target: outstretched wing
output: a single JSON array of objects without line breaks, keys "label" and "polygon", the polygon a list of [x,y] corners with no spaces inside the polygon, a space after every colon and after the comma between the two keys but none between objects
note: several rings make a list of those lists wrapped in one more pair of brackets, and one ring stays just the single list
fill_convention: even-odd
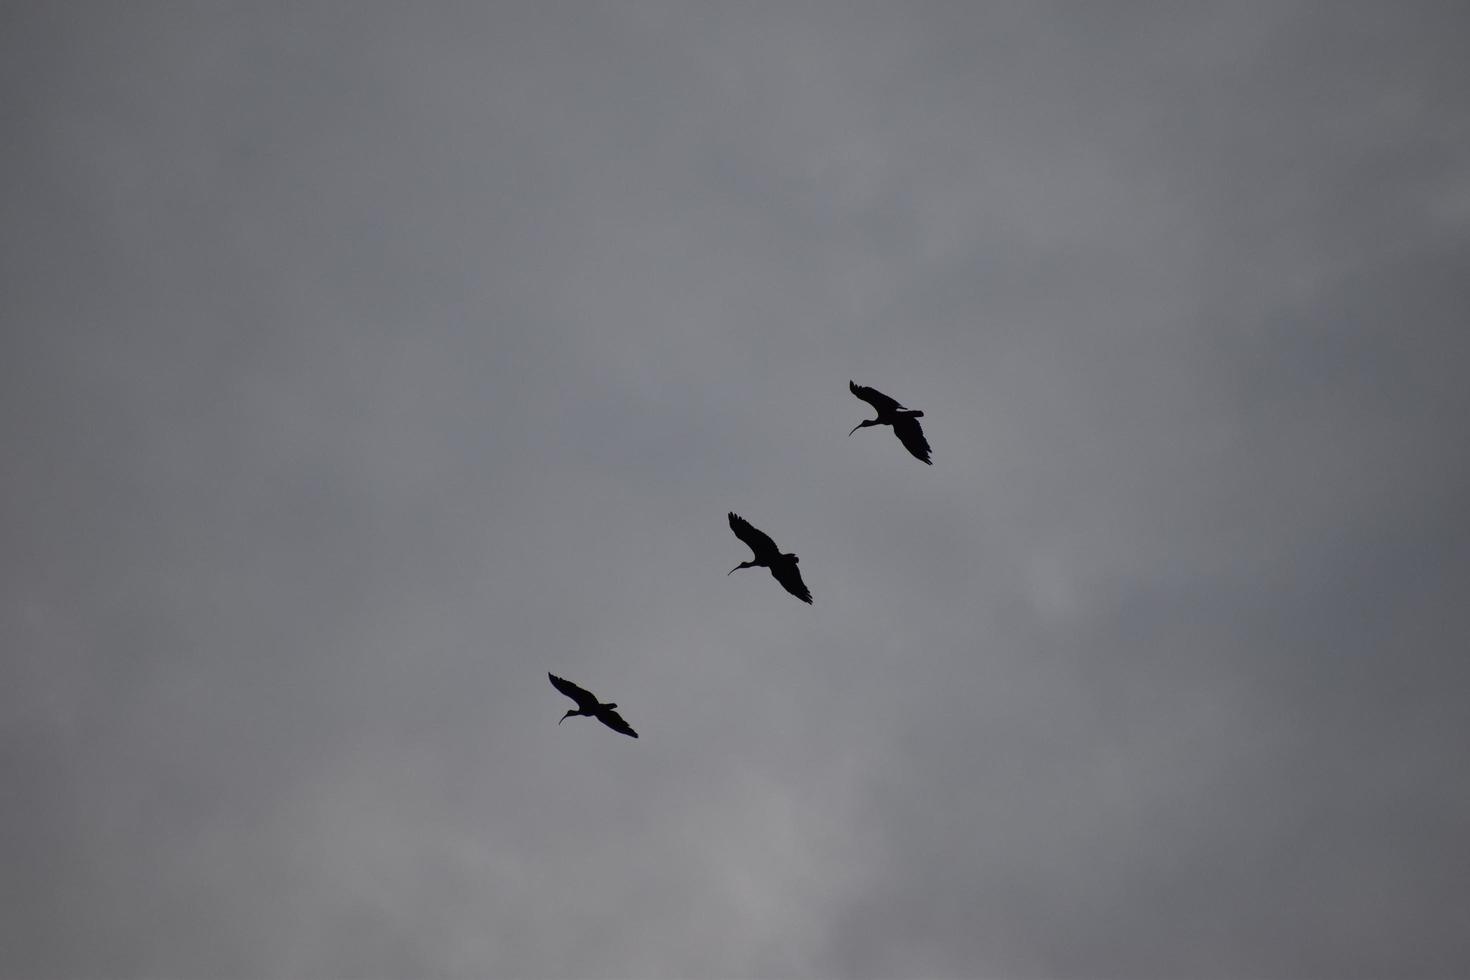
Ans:
[{"label": "outstretched wing", "polygon": [[604,724],[613,730],[636,739],[638,735],[619,714],[615,709],[603,709],[596,712],[596,717]]},{"label": "outstretched wing", "polygon": [[873,406],[879,413],[890,412],[904,408],[898,401],[870,387],[859,386],[850,380],[849,384],[850,390],[855,396]]},{"label": "outstretched wing", "polygon": [[932,465],[930,457],[931,449],[916,418],[908,416],[902,416],[893,422],[893,429],[896,435],[911,454],[927,464]]},{"label": "outstretched wing", "polygon": [[585,711],[594,709],[599,703],[596,697],[590,692],[569,681],[548,673],[551,684],[560,692],[577,702],[579,710]]},{"label": "outstretched wing", "polygon": [[766,557],[779,554],[779,550],[773,540],[763,532],[755,528],[740,516],[730,511],[728,517],[730,526],[735,535],[752,549],[757,558]]},{"label": "outstretched wing", "polygon": [[804,584],[798,567],[795,561],[781,561],[770,566],[771,573],[785,590],[807,604],[813,603],[810,591]]}]

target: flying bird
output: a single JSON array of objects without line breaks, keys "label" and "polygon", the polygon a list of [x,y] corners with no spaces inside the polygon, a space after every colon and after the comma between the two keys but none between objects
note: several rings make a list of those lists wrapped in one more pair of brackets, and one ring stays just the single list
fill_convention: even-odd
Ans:
[{"label": "flying bird", "polygon": [[736,570],[757,566],[767,567],[775,579],[790,593],[802,601],[812,605],[812,595],[803,582],[797,565],[800,559],[793,553],[781,553],[772,539],[732,511],[728,516],[730,526],[735,535],[752,549],[754,556],[752,561],[743,562],[730,571],[727,576]]},{"label": "flying bird", "polygon": [[927,464],[932,465],[931,449],[917,420],[924,415],[923,411],[907,409],[896,400],[870,387],[859,386],[850,380],[849,386],[852,393],[860,399],[869,403],[878,413],[878,418],[863,421],[850,432],[849,436],[860,428],[878,425],[890,425],[898,438],[911,454]]},{"label": "flying bird", "polygon": [[638,735],[616,711],[617,703],[600,703],[592,693],[567,680],[548,673],[551,684],[559,691],[577,703],[577,708],[569,710],[557,724],[569,717],[580,715],[594,717],[613,730],[636,739]]}]

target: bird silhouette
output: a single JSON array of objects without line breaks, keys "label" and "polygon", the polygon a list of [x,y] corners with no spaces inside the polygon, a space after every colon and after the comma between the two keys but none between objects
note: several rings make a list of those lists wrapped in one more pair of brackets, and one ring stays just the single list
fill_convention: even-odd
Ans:
[{"label": "bird silhouette", "polygon": [[878,418],[863,421],[850,432],[849,436],[860,428],[878,425],[890,425],[898,438],[911,454],[927,464],[932,465],[931,449],[917,420],[924,415],[923,411],[907,409],[896,400],[870,387],[859,386],[850,380],[849,389],[855,396],[871,405],[878,413]]},{"label": "bird silhouette", "polygon": [[600,703],[592,693],[567,680],[548,673],[549,680],[556,689],[576,702],[578,707],[567,712],[557,724],[569,717],[580,715],[594,717],[613,730],[636,739],[638,735],[616,711],[617,703]]},{"label": "bird silhouette", "polygon": [[757,566],[767,567],[775,579],[791,594],[806,603],[813,604],[811,594],[803,582],[797,564],[800,560],[795,554],[781,553],[772,539],[732,511],[728,516],[730,526],[735,535],[750,547],[754,554],[753,560],[741,563],[730,571],[727,576],[736,570]]}]

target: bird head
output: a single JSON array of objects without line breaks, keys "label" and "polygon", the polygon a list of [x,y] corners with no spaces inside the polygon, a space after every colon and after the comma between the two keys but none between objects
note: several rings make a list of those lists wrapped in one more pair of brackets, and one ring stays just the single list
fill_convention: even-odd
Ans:
[{"label": "bird head", "polygon": [[559,720],[558,725],[565,721],[565,718],[575,716],[578,712],[574,709],[572,709],[567,711],[565,715]]}]

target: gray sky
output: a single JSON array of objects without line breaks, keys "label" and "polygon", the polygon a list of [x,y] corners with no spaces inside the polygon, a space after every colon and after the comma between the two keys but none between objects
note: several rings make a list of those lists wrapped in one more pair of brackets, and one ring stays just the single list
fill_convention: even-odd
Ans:
[{"label": "gray sky", "polygon": [[[1469,609],[1470,365],[1470,19],[1456,3],[671,3],[9,4],[0,18],[0,445],[0,786],[0,967],[7,977],[565,977],[1442,978],[1469,973]],[[936,465],[921,466],[884,430],[843,433],[870,412],[845,391],[850,377],[923,409]],[[816,605],[796,603],[762,570],[724,574],[749,554],[725,526],[734,509],[798,554]],[[639,742],[563,713],[548,669],[619,702]]]}]

